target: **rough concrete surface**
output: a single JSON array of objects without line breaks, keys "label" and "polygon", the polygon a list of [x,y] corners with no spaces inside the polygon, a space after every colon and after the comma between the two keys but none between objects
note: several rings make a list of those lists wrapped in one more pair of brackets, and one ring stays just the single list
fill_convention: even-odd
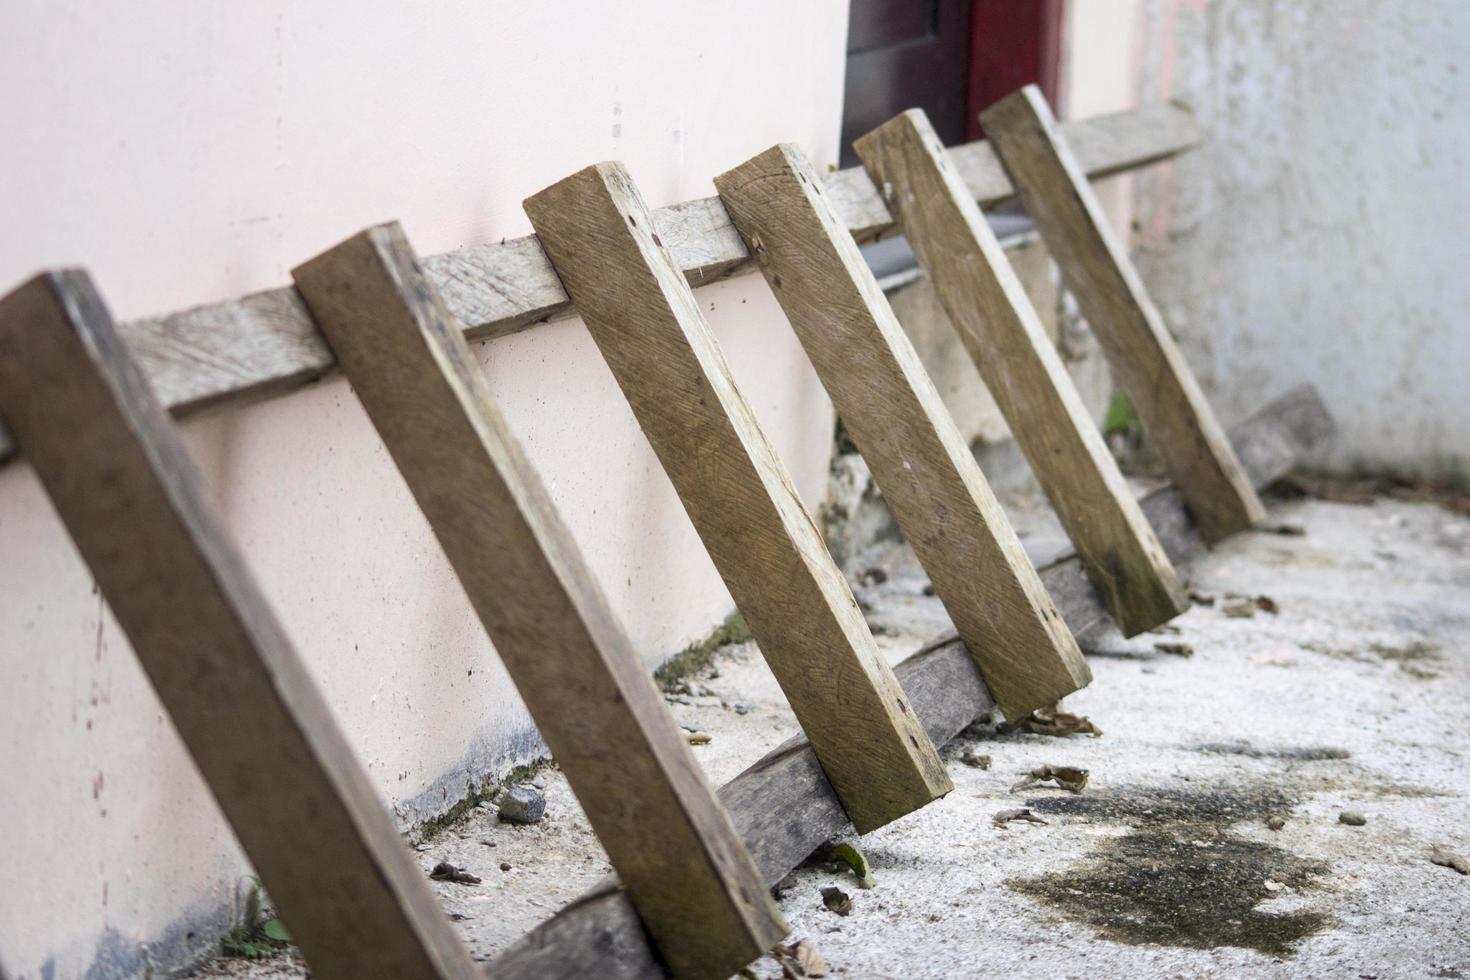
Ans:
[{"label": "rough concrete surface", "polygon": [[[1235,537],[1189,571],[1199,603],[1164,631],[1127,640],[1105,630],[1085,637],[1097,679],[1064,706],[1093,720],[1104,735],[1056,737],[972,728],[945,751],[957,789],[945,799],[857,842],[871,864],[876,887],[862,891],[851,872],[816,861],[791,874],[778,890],[794,936],[812,942],[835,975],[866,977],[1034,976],[1041,977],[1470,977],[1470,878],[1429,860],[1435,844],[1470,856],[1470,520],[1428,504],[1381,500],[1369,506],[1298,500],[1274,502],[1272,519],[1305,534],[1253,533]],[[562,778],[545,772],[548,816],[531,828],[502,824],[488,807],[434,838],[419,856],[425,872],[446,859],[484,877],[483,885],[432,884],[477,956],[489,958],[610,870]],[[718,783],[797,730],[754,647],[730,646],[672,707],[681,722],[713,736],[694,750]],[[890,543],[874,553],[858,590],[885,650],[897,659],[948,625],[908,552]],[[1081,795],[1042,785],[1013,790],[1026,773],[1046,764],[1086,768],[1091,778]],[[297,961],[282,956],[252,965],[219,960],[207,976],[297,975]],[[1014,511],[1032,546],[1051,534],[1039,509]],[[835,885],[851,896],[852,912],[844,918],[824,907],[820,890]],[[1045,822],[992,823],[996,813],[1024,807]],[[753,968],[762,977],[780,977],[779,965],[767,958]],[[989,769],[967,765],[964,754],[991,756]],[[1363,827],[1338,822],[1344,810],[1363,814]],[[1158,652],[1160,644],[1184,644],[1192,656]]]},{"label": "rough concrete surface", "polygon": [[1317,448],[1312,463],[1340,473],[1354,469],[1470,483],[1470,388],[1462,382],[1470,349],[1470,278],[1460,273],[1470,234],[1470,5],[1460,0],[1141,0],[1145,14],[1137,42],[1140,102],[1180,99],[1194,111],[1206,134],[1200,146],[1167,166],[1139,174],[1135,243],[1141,275],[1222,419],[1245,418],[1264,398],[1301,382],[1314,385],[1340,428],[1338,438]]}]

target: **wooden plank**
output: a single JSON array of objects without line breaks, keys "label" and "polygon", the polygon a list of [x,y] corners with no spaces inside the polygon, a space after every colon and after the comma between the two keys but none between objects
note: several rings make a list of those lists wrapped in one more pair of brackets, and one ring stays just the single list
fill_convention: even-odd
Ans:
[{"label": "wooden plank", "polygon": [[399,226],[391,224],[367,230],[292,271],[294,279],[350,382],[428,520],[488,634],[657,945],[676,977],[726,977],[765,952],[788,932],[758,870],[707,783],[672,715],[620,627],[535,472],[503,420],[486,380],[456,323],[433,290]]},{"label": "wooden plank", "polygon": [[[769,882],[779,881],[824,842],[848,831],[845,817],[809,746],[799,739],[775,749],[724,786],[719,794]],[[490,974],[498,978],[573,978],[592,976],[614,980],[659,977],[659,971],[636,927],[636,917],[614,883],[601,883],[538,926],[490,964]],[[974,663],[957,636],[939,637],[898,665],[896,672],[932,740],[941,745],[995,707]],[[1232,431],[1233,443],[1255,486],[1263,486],[1286,473],[1314,445],[1325,439],[1332,426],[1315,391],[1304,386],[1281,398]],[[1069,625],[1078,635],[1101,623],[1106,614],[1074,554],[1057,559],[1040,573]],[[1205,551],[1177,490],[1166,485],[1143,496],[1142,507],[1172,559],[1182,564]]]},{"label": "wooden plank", "polygon": [[209,510],[199,479],[174,428],[116,335],[111,317],[84,272],[66,271],[39,275],[0,301],[0,413],[26,453],[216,800],[317,977],[470,978],[477,972],[311,678],[221,525]]},{"label": "wooden plank", "polygon": [[875,829],[948,792],[953,785],[880,654],[852,594],[733,377],[689,287],[662,245],[647,209],[621,164],[591,166],[528,199],[524,206],[546,249],[752,632],[860,833]]},{"label": "wooden plank", "polygon": [[1150,299],[1121,239],[1115,234],[1087,180],[1085,169],[1070,149],[1040,90],[1030,85],[982,112],[981,120],[994,146],[1107,357],[1119,386],[1127,393],[1170,477],[1184,495],[1206,542],[1213,543],[1262,519],[1265,512],[1185,359]]},{"label": "wooden plank", "polygon": [[811,165],[797,147],[783,143],[715,179],[717,187],[903,531],[979,665],[986,682],[1008,718],[1015,720],[1084,686],[1092,677],[1071,633],[1065,628],[1005,515],[852,238],[836,216]]},{"label": "wooden plank", "polygon": [[1134,635],[1166,622],[1188,607],[1183,587],[1138,506],[1000,244],[964,186],[922,110],[910,110],[856,141],[854,146],[898,217],[915,255],[993,397],[1115,621],[1126,635]]},{"label": "wooden plank", "polygon": [[[278,394],[331,372],[334,363],[293,288],[285,287],[171,314],[131,321],[119,328],[161,401],[178,417],[213,405]],[[430,278],[471,339],[503,335],[570,314],[570,302],[534,236],[470,246],[423,260]],[[1066,123],[1063,131],[1088,174],[1099,177],[1166,159],[1192,147],[1201,139],[1198,126],[1188,111],[1168,103]],[[654,225],[691,285],[698,286],[751,269],[750,256],[717,198],[705,198],[661,208],[654,212]],[[827,192],[844,223],[862,241],[891,232],[894,223],[879,195],[861,167],[825,174]],[[954,148],[953,158],[976,198],[986,208],[1012,201],[1015,192],[989,145],[981,141]],[[0,463],[12,454],[8,438],[0,430]]]}]

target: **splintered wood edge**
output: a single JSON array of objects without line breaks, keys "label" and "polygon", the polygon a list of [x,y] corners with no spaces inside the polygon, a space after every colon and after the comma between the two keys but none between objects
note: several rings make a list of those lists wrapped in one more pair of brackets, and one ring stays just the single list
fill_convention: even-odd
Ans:
[{"label": "splintered wood edge", "polygon": [[[850,829],[847,819],[804,738],[795,738],[763,757],[720,789],[719,796],[768,882],[775,884],[827,839]],[[623,980],[664,977],[628,899],[611,878],[569,904],[487,965],[486,976],[552,978],[591,976]],[[894,668],[912,707],[936,745],[942,745],[995,706],[970,656],[955,636],[938,637]],[[1231,440],[1253,485],[1261,488],[1286,473],[1309,449],[1328,438],[1333,426],[1319,395],[1308,385],[1289,392],[1231,431]],[[1075,550],[1053,559],[1040,572],[1070,628],[1079,634],[1106,618],[1106,611],[1090,586]],[[1205,552],[1178,492],[1168,484],[1141,495],[1141,505],[1171,560],[1181,565]]]},{"label": "splintered wood edge", "polygon": [[[333,372],[334,360],[295,289],[289,286],[167,315],[120,323],[118,332],[160,401],[176,418],[217,405],[280,394]],[[493,244],[474,245],[424,260],[427,274],[471,339],[501,336],[572,313],[571,304],[534,235]],[[1184,152],[1201,141],[1200,128],[1189,111],[1172,103],[1065,123],[1062,130],[1087,173],[1094,179],[1159,162]],[[690,284],[697,287],[754,268],[749,254],[717,196],[656,209],[654,225]],[[893,219],[866,173],[858,167],[826,175],[826,193],[850,231],[863,242],[895,231]],[[980,140],[951,149],[951,160],[982,207],[992,208],[1014,199],[1014,189],[989,144]],[[15,455],[12,439],[0,428],[0,465]]]}]

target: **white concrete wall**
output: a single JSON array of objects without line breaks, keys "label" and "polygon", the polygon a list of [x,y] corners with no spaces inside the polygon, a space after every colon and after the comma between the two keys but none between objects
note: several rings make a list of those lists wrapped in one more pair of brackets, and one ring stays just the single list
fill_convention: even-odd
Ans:
[{"label": "white concrete wall", "polygon": [[[288,268],[369,224],[397,217],[423,255],[530,231],[518,202],[545,185],[597,159],[625,159],[653,206],[714,192],[708,178],[779,140],[800,141],[818,162],[836,159],[847,4],[762,0],[741,4],[655,0],[611,4],[186,2],[181,0],[86,5],[10,0],[0,7],[0,215],[0,290],[52,263],[87,265],[121,319],[171,310],[288,282]],[[141,974],[213,943],[247,866],[32,475],[22,463],[0,469],[0,948],[9,977]],[[186,437],[218,505],[383,795],[405,828],[457,800],[469,783],[536,750],[530,722],[416,509],[344,382],[337,378],[275,400],[185,424]],[[732,604],[582,325],[571,321],[534,329],[478,349],[502,405],[638,649],[653,663],[709,632]],[[744,390],[813,507],[825,489],[832,410],[760,277],[746,277],[699,293]]]},{"label": "white concrete wall", "polygon": [[1182,98],[1196,110],[1209,135],[1204,147],[1141,183],[1141,271],[1223,418],[1236,419],[1298,382],[1312,382],[1340,425],[1334,448],[1315,461],[1338,470],[1394,470],[1409,476],[1470,480],[1470,316],[1470,278],[1464,271],[1470,238],[1470,5],[1461,0],[1149,0],[1143,56],[1143,98]]}]

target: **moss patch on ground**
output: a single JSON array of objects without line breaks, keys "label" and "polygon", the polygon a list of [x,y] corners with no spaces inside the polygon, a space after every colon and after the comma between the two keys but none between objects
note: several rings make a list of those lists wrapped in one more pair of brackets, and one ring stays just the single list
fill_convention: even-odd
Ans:
[{"label": "moss patch on ground", "polygon": [[730,614],[719,627],[703,640],[691,645],[687,649],[671,658],[655,672],[655,679],[661,689],[668,692],[687,679],[704,675],[711,669],[715,656],[725,646],[746,642],[752,638],[744,617],[737,611]]},{"label": "moss patch on ground", "polygon": [[1329,868],[1232,831],[1234,824],[1288,813],[1296,798],[1270,786],[1252,786],[1201,791],[1142,788],[1102,796],[1048,797],[1027,801],[1032,811],[1130,825],[1129,835],[1105,839],[1084,861],[1063,871],[1009,882],[1009,886],[1097,929],[1110,940],[1132,944],[1156,944],[1205,949],[1227,946],[1249,948],[1277,957],[1290,955],[1298,941],[1331,925],[1328,915],[1306,910],[1278,913],[1257,906],[1289,890],[1310,890]]}]

